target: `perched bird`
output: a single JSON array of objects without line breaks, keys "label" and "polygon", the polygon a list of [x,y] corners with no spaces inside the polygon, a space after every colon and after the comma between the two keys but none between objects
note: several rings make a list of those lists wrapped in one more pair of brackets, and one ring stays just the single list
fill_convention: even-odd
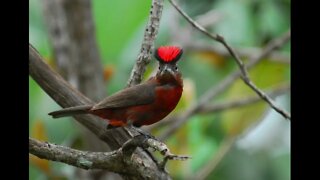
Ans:
[{"label": "perched bird", "polygon": [[159,63],[159,68],[155,76],[140,84],[122,90],[112,95],[107,97],[95,105],[84,105],[67,108],[49,113],[54,118],[56,118],[81,114],[93,114],[109,121],[109,126],[114,127],[133,125],[134,127],[138,127],[155,123],[161,120],[174,110],[180,99],[183,89],[183,80],[177,66],[177,63],[183,52],[181,48],[174,46],[161,46],[155,50],[154,54]]}]

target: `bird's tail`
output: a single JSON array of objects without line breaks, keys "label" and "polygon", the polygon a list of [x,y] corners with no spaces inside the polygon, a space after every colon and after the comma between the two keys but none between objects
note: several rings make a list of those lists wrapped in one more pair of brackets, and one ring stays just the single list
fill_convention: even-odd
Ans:
[{"label": "bird's tail", "polygon": [[57,111],[51,112],[48,114],[50,115],[54,118],[58,118],[68,116],[76,115],[80,114],[84,114],[88,113],[88,112],[92,107],[92,105],[80,105],[82,106],[71,107],[62,109]]}]

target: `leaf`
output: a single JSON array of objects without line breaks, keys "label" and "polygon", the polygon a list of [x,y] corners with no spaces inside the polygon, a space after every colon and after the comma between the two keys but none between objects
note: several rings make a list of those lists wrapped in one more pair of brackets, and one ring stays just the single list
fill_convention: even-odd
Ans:
[{"label": "leaf", "polygon": [[[237,135],[241,133],[249,127],[255,122],[261,119],[268,106],[266,102],[262,101],[257,103],[241,107],[235,109],[231,109],[222,113],[222,125],[225,130],[226,134],[231,135]],[[268,89],[277,87],[279,84],[283,84],[288,82],[287,71],[289,68],[287,65],[275,62],[269,61],[263,61],[255,67],[249,72],[251,80],[261,89]],[[235,100],[239,98],[251,97],[252,96],[257,96],[253,90],[246,85],[240,79],[235,82],[231,88],[227,91],[226,98],[230,100]]]}]

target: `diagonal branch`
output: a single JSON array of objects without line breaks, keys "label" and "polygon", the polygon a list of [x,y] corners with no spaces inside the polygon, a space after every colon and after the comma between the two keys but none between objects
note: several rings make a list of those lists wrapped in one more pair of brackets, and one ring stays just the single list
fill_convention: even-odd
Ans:
[{"label": "diagonal branch", "polygon": [[[170,2],[181,15],[194,27],[206,35],[210,38],[215,40],[219,42],[224,45],[224,46],[235,60],[240,69],[241,73],[241,77],[244,82],[253,90],[264,100],[276,111],[281,114],[281,115],[287,119],[290,119],[291,114],[282,109],[277,105],[276,105],[274,101],[261,90],[253,83],[249,77],[247,70],[247,69],[243,63],[243,62],[237,54],[229,44],[225,41],[224,37],[218,34],[212,34],[210,33],[204,28],[187,15],[177,4],[174,0],[169,0]],[[288,37],[290,37],[290,30],[287,34]]]},{"label": "diagonal branch", "polygon": [[[57,73],[50,68],[42,59],[38,52],[29,44],[29,74],[48,95],[62,107],[69,107],[73,106],[93,104],[93,102],[75,89],[67,82]],[[109,145],[111,149],[118,149],[126,141],[131,138],[126,131],[121,128],[117,129],[113,131],[107,131],[107,122],[100,118],[92,115],[76,115],[75,118],[79,123],[83,125],[96,135],[100,139],[105,142]]]},{"label": "diagonal branch", "polygon": [[[285,118],[289,120],[291,119],[291,117],[290,113],[280,107],[264,92],[255,85],[250,78],[249,75],[248,71],[243,62],[240,58],[235,52],[227,43],[222,36],[221,38],[219,38],[220,42],[227,48],[229,52],[235,59],[241,71],[241,77],[244,82],[264,100],[276,111],[280,114]],[[290,36],[290,31],[285,35]]]},{"label": "diagonal branch", "polygon": [[[89,99],[76,90],[68,83],[58,74],[51,69],[42,59],[38,52],[29,44],[29,73],[33,79],[37,82],[46,93],[62,107],[67,107],[81,105],[90,104],[94,103]],[[82,116],[77,116],[77,121],[78,121],[92,131],[96,135],[100,136],[104,133],[102,129],[106,129],[106,123],[102,120],[93,116],[87,115]]]},{"label": "diagonal branch", "polygon": [[[184,123],[188,120],[188,118],[192,116],[193,114],[198,113],[201,108],[210,103],[210,101],[220,94],[222,93],[236,81],[242,75],[240,70],[237,70],[228,76],[220,83],[216,86],[212,86],[204,95],[202,95],[197,103],[192,105],[183,113],[174,120],[175,123],[171,126],[167,128],[165,132],[162,133],[159,139],[163,140],[167,138],[172,134]],[[280,37],[275,39],[267,44],[263,49],[260,54],[258,54],[250,59],[248,65],[247,63],[247,68],[250,69],[260,62],[265,57],[269,54],[275,49],[279,48],[285,44],[290,38],[290,33],[286,33]]]},{"label": "diagonal branch", "polygon": [[156,36],[157,36],[161,18],[163,6],[163,0],[152,0],[152,3],[148,23],[145,29],[144,37],[139,54],[133,69],[132,69],[130,77],[127,83],[127,87],[129,87],[140,83],[142,79],[143,73],[144,75],[146,65],[148,65],[151,59],[151,57],[153,50],[153,46]]}]

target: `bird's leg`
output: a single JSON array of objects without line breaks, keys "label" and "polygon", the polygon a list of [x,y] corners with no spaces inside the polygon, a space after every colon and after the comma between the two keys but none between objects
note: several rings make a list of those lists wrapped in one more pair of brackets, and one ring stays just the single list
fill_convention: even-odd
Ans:
[{"label": "bird's leg", "polygon": [[[124,126],[124,127],[131,136],[133,136],[133,138],[125,143],[123,144],[122,148],[125,149],[125,147],[131,144],[138,146],[139,146],[146,151],[145,152],[153,159],[154,163],[155,161],[158,165],[158,161],[157,160],[149,150],[148,148],[150,147],[147,142],[149,140],[147,139],[152,139],[156,140],[155,137],[146,132],[143,131],[139,128],[134,126],[132,122],[133,121],[128,121],[126,126]],[[151,147],[153,150],[154,152],[155,150],[155,148]],[[129,130],[133,130],[135,132],[133,132]],[[131,155],[133,152],[134,151],[131,151]]]},{"label": "bird's leg", "polygon": [[[158,167],[165,170],[165,166],[169,159],[170,160],[186,160],[190,158],[192,158],[191,157],[183,155],[178,155],[172,154],[166,144],[156,139],[156,138],[149,134],[134,126],[133,126],[132,122],[128,121],[127,125],[124,128],[134,137],[123,144],[122,149],[127,155],[131,156],[136,147],[140,147],[144,149],[147,154],[158,164]],[[148,147],[153,149],[153,151],[158,151],[164,156],[163,160],[159,163],[154,156],[148,151]]]},{"label": "bird's leg", "polygon": [[128,120],[127,123],[127,127],[130,129],[132,129],[140,134],[145,136],[146,138],[153,139],[157,140],[154,136],[147,132],[146,132],[139,128],[134,126],[132,121],[130,120]]}]

